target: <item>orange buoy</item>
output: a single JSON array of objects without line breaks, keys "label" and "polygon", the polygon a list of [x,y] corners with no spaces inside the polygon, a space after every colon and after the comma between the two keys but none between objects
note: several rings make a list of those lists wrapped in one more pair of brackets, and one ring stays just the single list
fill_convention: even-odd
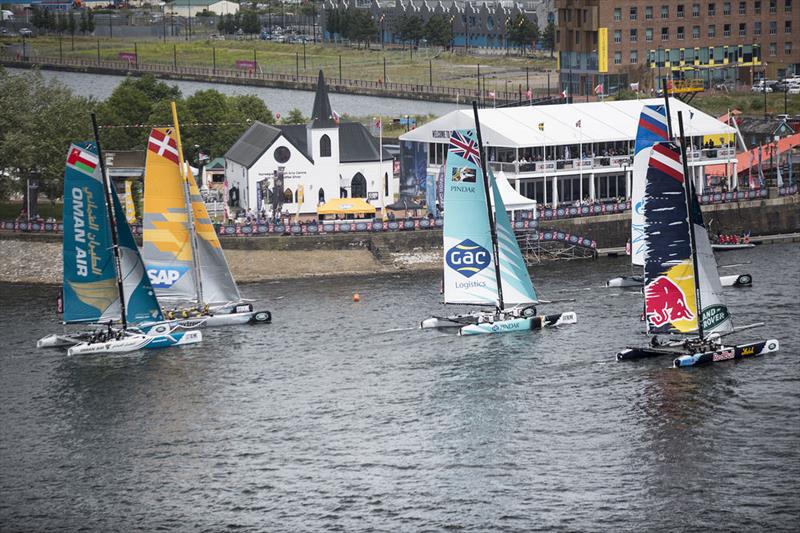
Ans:
[{"label": "orange buoy", "polygon": [[358,292],[355,292],[353,295],[353,302],[360,302],[360,296]]}]

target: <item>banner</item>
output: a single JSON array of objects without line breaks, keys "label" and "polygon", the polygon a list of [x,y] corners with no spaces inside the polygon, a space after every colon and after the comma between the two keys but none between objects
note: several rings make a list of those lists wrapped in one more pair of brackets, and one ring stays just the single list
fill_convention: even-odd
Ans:
[{"label": "banner", "polygon": [[604,73],[608,72],[608,27],[602,27],[598,29],[598,72]]},{"label": "banner", "polygon": [[136,222],[135,204],[134,204],[132,192],[132,184],[131,180],[125,180],[125,210],[126,218],[129,224],[135,224]]},{"label": "banner", "polygon": [[427,174],[427,147],[426,143],[416,142],[400,141],[400,196],[407,197],[413,197],[418,195],[420,191],[425,189]]}]

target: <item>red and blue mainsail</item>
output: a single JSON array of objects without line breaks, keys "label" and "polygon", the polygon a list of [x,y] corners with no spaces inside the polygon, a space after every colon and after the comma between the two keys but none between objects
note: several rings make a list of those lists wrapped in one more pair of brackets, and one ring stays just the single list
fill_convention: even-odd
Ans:
[{"label": "red and blue mainsail", "polygon": [[631,200],[632,206],[631,243],[631,258],[632,264],[641,266],[645,264],[644,260],[645,250],[643,201],[646,175],[650,158],[650,149],[656,142],[668,141],[668,129],[665,105],[645,105],[642,109],[639,120],[635,142],[632,181]]},{"label": "red and blue mainsail", "polygon": [[[645,255],[644,276],[645,310],[648,332],[653,334],[662,333],[694,334],[700,331],[699,322],[702,318],[703,333],[730,331],[732,327],[727,307],[723,303],[719,278],[700,209],[691,182],[685,180],[681,150],[673,142],[657,142],[652,147],[646,177],[643,202]],[[697,254],[697,272],[694,265],[693,254]],[[694,243],[690,224],[694,225]]]}]

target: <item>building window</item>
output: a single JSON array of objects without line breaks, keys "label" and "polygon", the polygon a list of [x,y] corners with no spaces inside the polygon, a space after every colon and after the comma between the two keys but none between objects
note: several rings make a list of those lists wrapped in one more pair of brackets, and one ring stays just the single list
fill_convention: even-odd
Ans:
[{"label": "building window", "polygon": [[770,14],[775,14],[777,11],[777,0],[770,0],[770,6],[769,8]]},{"label": "building window", "polygon": [[679,4],[678,6],[677,4],[677,18],[684,18],[685,16],[684,6],[683,4]]},{"label": "building window", "polygon": [[746,23],[740,23],[739,26],[739,36],[742,37],[746,36],[747,31],[746,28]]},{"label": "building window", "polygon": [[351,192],[350,197],[355,198],[367,198],[367,185],[365,177],[359,172],[355,174],[351,181]]},{"label": "building window", "polygon": [[661,41],[665,41],[669,40],[669,28],[667,27],[662,27],[661,32]]},{"label": "building window", "polygon": [[647,42],[651,42],[653,39],[653,29],[651,28],[646,28],[645,33],[645,38]]},{"label": "building window", "polygon": [[646,7],[645,8],[645,20],[652,20],[653,18],[653,8],[652,6],[648,6]]},{"label": "building window", "polygon": [[716,14],[715,2],[714,4],[713,2],[708,4],[708,16],[715,16]]},{"label": "building window", "polygon": [[777,54],[777,43],[770,43],[769,46],[769,55],[772,56],[778,55]]},{"label": "building window", "polygon": [[755,0],[754,3],[754,13],[756,14],[760,14],[761,12],[761,0]]},{"label": "building window", "polygon": [[785,41],[784,52],[786,55],[791,54],[792,50],[792,43],[791,41],[787,41],[786,43]]},{"label": "building window", "polygon": [[692,17],[696,18],[700,16],[700,4],[693,4],[692,7]]},{"label": "building window", "polygon": [[581,33],[580,31],[576,31],[575,34],[575,44],[580,44],[580,37]]},{"label": "building window", "polygon": [[617,43],[621,43],[621,30],[614,30],[614,42]]},{"label": "building window", "polygon": [[661,19],[665,19],[669,18],[669,6],[667,5],[662,5],[661,8],[660,13]]},{"label": "building window", "polygon": [[716,29],[714,24],[708,26],[708,37],[712,38],[716,36]]},{"label": "building window", "polygon": [[633,49],[630,53],[630,63],[633,64],[637,64],[638,62],[638,51]]},{"label": "building window", "polygon": [[323,135],[320,139],[320,157],[331,157],[331,141],[329,135]]},{"label": "building window", "polygon": [[786,20],[785,23],[784,33],[792,33],[792,24],[791,20]]},{"label": "building window", "polygon": [[274,154],[274,158],[277,163],[282,164],[288,162],[291,156],[291,152],[286,146],[280,146],[276,148]]},{"label": "building window", "polygon": [[321,205],[325,203],[325,196],[324,189],[320,188],[319,188],[318,197],[318,204]]},{"label": "building window", "polygon": [[760,21],[756,21],[755,23],[754,21],[754,35],[759,36],[762,32],[762,28],[761,23]]},{"label": "building window", "polygon": [[614,11],[614,21],[621,21],[622,17],[621,12],[621,8],[615,8]]},{"label": "building window", "polygon": [[723,29],[723,36],[726,37],[730,37],[731,33],[731,25],[729,24],[724,24]]},{"label": "building window", "polygon": [[692,30],[692,38],[695,39],[699,39],[700,37],[700,27],[698,26],[694,26]]},{"label": "building window", "polygon": [[723,5],[723,15],[726,16],[730,16],[731,12],[731,3],[729,2],[724,2]]},{"label": "building window", "polygon": [[637,20],[638,12],[638,11],[637,7],[631,7],[630,10],[630,20]]},{"label": "building window", "polygon": [[792,0],[785,0],[785,4],[784,11],[788,13],[791,13],[792,11]]},{"label": "building window", "polygon": [[677,28],[677,39],[680,40],[684,40],[684,28],[685,27],[681,26]]},{"label": "building window", "polygon": [[615,51],[614,54],[614,64],[618,65],[622,63],[622,53],[619,51]]},{"label": "building window", "polygon": [[769,35],[773,35],[777,34],[777,22],[775,21],[770,21],[769,26]]},{"label": "building window", "polygon": [[630,29],[630,42],[637,42],[638,38],[637,31],[637,29]]},{"label": "building window", "polygon": [[746,13],[746,2],[744,1],[740,1],[739,4],[739,15],[745,15]]}]

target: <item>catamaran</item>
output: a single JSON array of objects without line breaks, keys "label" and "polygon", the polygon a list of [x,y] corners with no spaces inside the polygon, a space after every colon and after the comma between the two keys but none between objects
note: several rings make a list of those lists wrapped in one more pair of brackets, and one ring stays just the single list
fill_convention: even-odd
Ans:
[{"label": "catamaran", "polygon": [[[650,346],[628,348],[616,354],[618,361],[660,355],[674,356],[673,366],[681,367],[761,355],[779,350],[779,342],[774,339],[732,346],[724,345],[721,337],[764,324],[753,324],[735,329],[725,302],[712,249],[691,179],[686,179],[688,172],[685,155],[675,143],[664,141],[653,144],[648,166],[643,200],[645,259],[644,275],[645,317],[648,333],[653,335]],[[678,113],[681,141],[685,147],[682,113]],[[679,337],[674,340],[661,341],[657,335],[673,335]]]},{"label": "catamaran", "polygon": [[431,317],[421,322],[421,328],[456,328],[459,335],[522,331],[577,322],[575,312],[538,315],[536,307],[539,301],[508,217],[504,203],[493,175],[487,172],[482,147],[477,107],[474,102],[476,130],[457,130],[452,132],[446,161],[444,202],[446,211],[443,234],[444,250],[444,299],[447,304],[477,305],[484,306],[494,305],[496,309],[442,317]]},{"label": "catamaran", "polygon": [[160,301],[169,303],[167,318],[200,320],[206,326],[220,326],[251,323],[271,323],[271,313],[265,310],[255,311],[252,304],[243,300],[232,275],[194,177],[184,162],[175,102],[172,102],[173,128],[153,128],[148,139],[145,175],[143,252],[148,274]]},{"label": "catamaran", "polygon": [[143,263],[115,190],[111,187],[105,169],[99,142],[71,144],[68,154],[65,174],[63,258],[64,276],[63,284],[64,324],[94,324],[94,328],[74,333],[50,335],[39,340],[37,347],[69,346],[68,355],[91,353],[122,353],[145,348],[156,348],[196,343],[202,340],[202,332],[186,330],[175,323],[164,322],[160,307],[145,271]]},{"label": "catamaran", "polygon": [[[644,237],[644,216],[643,212],[645,183],[651,151],[654,143],[668,141],[671,137],[671,130],[668,117],[668,105],[644,105],[640,114],[634,148],[634,154],[632,171],[630,256],[632,269],[637,269],[645,265],[646,241]],[[643,287],[643,276],[633,274],[630,276],[621,276],[610,279],[606,283],[606,287]],[[738,274],[720,277],[721,286],[744,287],[752,285],[752,276],[748,274]]]}]

